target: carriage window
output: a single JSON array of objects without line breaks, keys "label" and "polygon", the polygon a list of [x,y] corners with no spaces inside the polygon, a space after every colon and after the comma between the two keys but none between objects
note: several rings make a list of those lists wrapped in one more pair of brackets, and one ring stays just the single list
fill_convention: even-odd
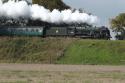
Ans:
[{"label": "carriage window", "polygon": [[23,32],[23,29],[19,29],[19,31]]},{"label": "carriage window", "polygon": [[36,29],[36,33],[37,32],[40,30]]},{"label": "carriage window", "polygon": [[31,29],[31,32],[34,32],[34,29]]},{"label": "carriage window", "polygon": [[28,29],[26,28],[27,33],[28,31]]}]

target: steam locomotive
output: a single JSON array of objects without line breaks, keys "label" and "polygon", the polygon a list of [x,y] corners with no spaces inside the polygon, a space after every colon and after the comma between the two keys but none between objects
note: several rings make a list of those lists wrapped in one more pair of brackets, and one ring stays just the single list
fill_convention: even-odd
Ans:
[{"label": "steam locomotive", "polygon": [[75,26],[0,26],[0,35],[3,36],[32,36],[47,37],[75,37],[86,38],[101,39],[108,39],[106,40],[110,39],[110,33],[109,29],[103,26],[104,27],[91,27]]},{"label": "steam locomotive", "polygon": [[100,27],[94,27],[86,23],[80,24],[76,23],[68,24],[61,23],[63,24],[54,24],[50,23],[52,24],[46,22],[42,22],[39,20],[34,20],[36,21],[30,20],[26,20],[22,19],[21,21],[21,19],[17,20],[9,20],[4,18],[4,20],[0,20],[0,36],[32,36],[49,37],[75,37],[86,38],[103,39],[110,39],[110,32],[108,28],[104,26]]}]

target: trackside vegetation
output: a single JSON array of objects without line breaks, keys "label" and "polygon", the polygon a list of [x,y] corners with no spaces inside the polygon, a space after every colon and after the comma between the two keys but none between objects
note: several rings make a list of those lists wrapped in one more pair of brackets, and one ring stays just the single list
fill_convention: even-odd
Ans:
[{"label": "trackside vegetation", "polygon": [[67,49],[67,50],[64,55],[66,55],[59,61],[58,62],[58,63],[65,64],[84,64],[99,65],[121,65],[125,64],[125,41],[114,41],[98,40],[78,40],[80,41],[76,41],[76,42],[71,44]]},{"label": "trackside vegetation", "polygon": [[72,40],[68,38],[64,39],[65,38],[49,38],[33,37],[1,37],[0,40],[0,62],[3,63],[53,63],[59,58],[63,55],[63,52],[68,45],[69,44],[75,40],[75,39]]},{"label": "trackside vegetation", "polygon": [[57,9],[62,10],[69,9],[71,8],[67,5],[61,0],[32,0],[33,4],[38,4],[44,6],[46,8],[51,10],[52,12],[53,9]]},{"label": "trackside vegetation", "polygon": [[46,64],[44,63],[59,64],[82,64],[101,65],[125,65],[125,41],[119,41],[101,40],[91,40],[87,39],[71,38],[49,38],[31,37],[1,37],[0,40],[0,63],[39,63]]}]

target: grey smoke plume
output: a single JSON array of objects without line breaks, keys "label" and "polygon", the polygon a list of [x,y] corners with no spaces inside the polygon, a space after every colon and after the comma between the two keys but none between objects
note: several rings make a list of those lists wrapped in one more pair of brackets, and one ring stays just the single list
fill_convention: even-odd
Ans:
[{"label": "grey smoke plume", "polygon": [[15,0],[9,0],[8,2],[4,3],[2,3],[2,0],[0,0],[0,17],[4,17],[16,19],[21,17],[24,18],[29,18],[35,20],[39,19],[39,20],[51,23],[83,23],[94,24],[98,22],[98,17],[93,15],[90,15],[86,13],[80,13],[77,9],[75,12],[71,12],[73,11],[69,9],[61,11],[58,11],[58,9],[53,9],[55,10],[51,11],[47,9],[42,6],[38,5],[39,4],[28,5],[26,1],[16,1],[15,3]]}]

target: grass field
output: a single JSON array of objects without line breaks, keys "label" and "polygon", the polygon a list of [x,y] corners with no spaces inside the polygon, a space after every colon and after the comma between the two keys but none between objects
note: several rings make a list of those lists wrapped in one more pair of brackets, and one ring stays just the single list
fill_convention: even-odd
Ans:
[{"label": "grass field", "polygon": [[87,39],[71,38],[49,38],[31,37],[1,37],[0,40],[0,62],[3,63],[44,63],[50,63],[55,64],[53,63],[60,64],[83,64],[100,65],[125,65],[125,41],[118,41],[100,40],[91,40]]},{"label": "grass field", "polygon": [[61,58],[58,62],[58,63],[65,64],[86,64],[101,65],[124,65],[125,63],[125,41],[114,41],[98,40],[78,40],[80,41],[76,41],[76,42],[71,44],[67,49],[64,55],[65,55],[65,56]]}]

